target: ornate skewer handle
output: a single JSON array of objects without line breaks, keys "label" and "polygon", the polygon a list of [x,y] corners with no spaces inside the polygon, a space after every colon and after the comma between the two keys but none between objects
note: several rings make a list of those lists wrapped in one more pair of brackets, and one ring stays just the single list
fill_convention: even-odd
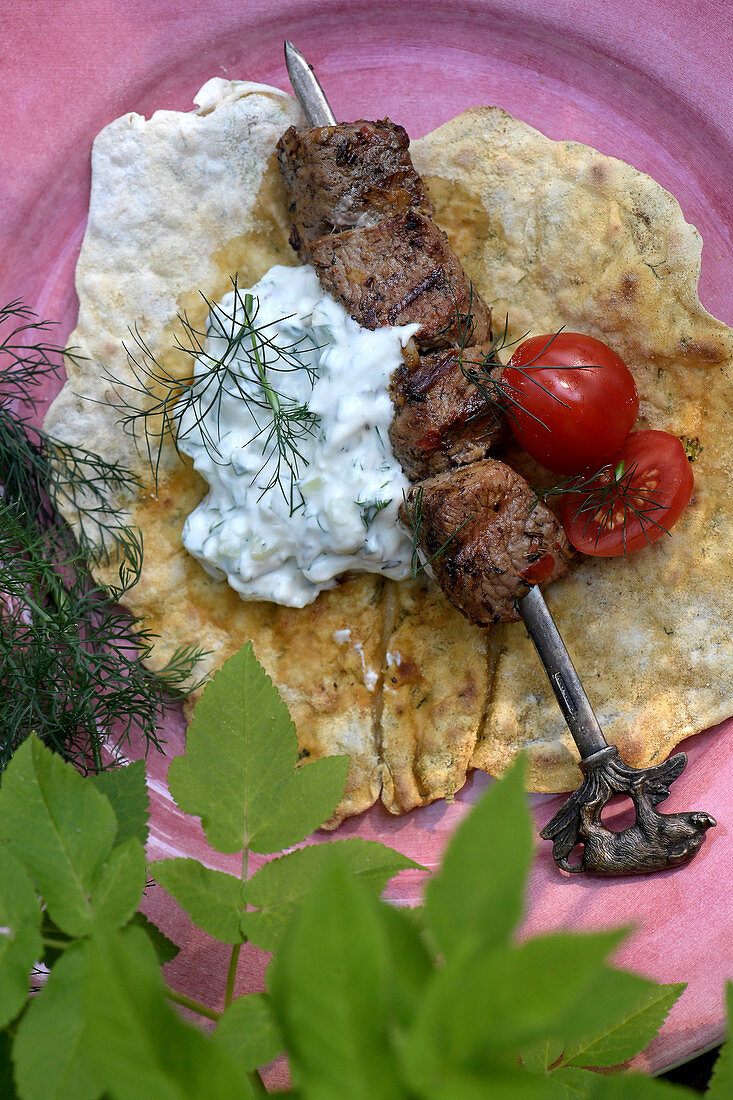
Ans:
[{"label": "ornate skewer handle", "polygon": [[[553,840],[553,854],[558,867],[569,872],[583,872],[612,876],[643,873],[675,867],[687,862],[701,846],[706,830],[717,823],[711,815],[701,811],[665,815],[658,812],[655,807],[668,796],[670,784],[682,773],[687,761],[686,753],[678,753],[659,766],[645,769],[633,769],[622,762],[617,748],[607,742],[539,588],[534,586],[516,604],[534,644],[581,757],[580,765],[585,775],[583,783],[541,832],[542,838]],[[635,805],[636,819],[634,825],[615,833],[602,823],[601,812],[614,794],[628,794]],[[571,852],[579,846],[583,847],[580,862],[570,863]]]}]

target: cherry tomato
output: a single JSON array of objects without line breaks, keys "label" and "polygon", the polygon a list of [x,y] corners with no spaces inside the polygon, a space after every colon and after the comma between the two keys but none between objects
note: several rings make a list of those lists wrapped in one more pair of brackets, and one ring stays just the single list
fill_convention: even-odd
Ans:
[{"label": "cherry tomato", "polygon": [[600,474],[583,483],[583,490],[563,495],[560,515],[571,543],[583,553],[598,556],[615,556],[633,551],[657,540],[671,528],[685,509],[692,494],[694,481],[690,463],[679,438],[664,431],[646,430],[631,433],[611,462]]},{"label": "cherry tomato", "polygon": [[531,337],[518,347],[503,373],[502,383],[509,400],[509,422],[520,445],[537,461],[552,471],[569,474],[600,467],[616,453],[634,424],[638,414],[638,396],[633,376],[622,359],[611,349],[593,337],[561,331],[554,335]]}]

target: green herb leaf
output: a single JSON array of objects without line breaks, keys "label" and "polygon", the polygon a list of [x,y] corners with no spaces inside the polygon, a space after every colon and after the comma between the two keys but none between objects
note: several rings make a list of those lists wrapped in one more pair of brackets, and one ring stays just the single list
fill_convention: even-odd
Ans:
[{"label": "green herb leaf", "polygon": [[186,754],[173,760],[169,772],[169,788],[181,810],[200,817],[210,844],[221,852],[234,853],[246,848],[258,852],[277,852],[302,840],[332,814],[342,794],[348,769],[348,758],[331,757],[306,765],[295,771],[298,748],[294,727],[284,703],[248,644],[220,668],[205,689],[188,731]]},{"label": "green herb leaf", "polygon": [[459,826],[446,850],[440,869],[427,885],[425,893],[425,918],[441,950],[448,957],[465,944],[467,935],[496,946],[506,943],[520,919],[524,902],[524,890],[533,852],[533,831],[524,791],[524,764],[520,760],[502,780],[490,787]]},{"label": "green herb leaf", "polygon": [[632,973],[608,969],[597,982],[592,1000],[583,1015],[587,1030],[585,1036],[567,1045],[563,1057],[563,1065],[600,1068],[618,1065],[633,1057],[647,1046],[656,1035],[670,1010],[685,988],[685,984],[658,985]]},{"label": "green herb leaf", "polygon": [[13,852],[26,869],[45,900],[51,916],[61,929],[71,935],[85,935],[91,930],[94,918],[93,891],[104,862],[110,854],[117,826],[113,811],[107,799],[59,757],[43,746],[37,738],[31,736],[17,751],[6,771],[0,791],[0,839],[9,843]]},{"label": "green herb leaf", "polygon": [[168,1003],[154,950],[146,935],[139,928],[130,928],[112,933],[96,932],[85,945],[85,970],[82,994],[82,1007],[86,1022],[86,1050],[91,1064],[103,1085],[115,1097],[154,1097],[158,1100],[188,1100],[192,1097],[250,1097],[254,1095],[244,1074],[226,1049],[215,1044],[196,1027],[186,1024]]},{"label": "green herb leaf", "polygon": [[14,1019],[24,1005],[28,992],[30,971],[36,961],[41,957],[42,947],[40,931],[41,909],[35,888],[24,868],[9,851],[0,848],[0,1028]]},{"label": "green herb leaf", "polygon": [[140,903],[146,883],[146,862],[144,849],[137,837],[130,837],[121,844],[114,847],[108,858],[102,865],[95,881],[91,898],[95,924],[103,923],[115,927],[120,927],[130,922]]},{"label": "green herb leaf", "polygon": [[593,1075],[593,1089],[586,1094],[589,1100],[629,1100],[630,1096],[634,1100],[687,1100],[696,1100],[700,1094],[685,1087],[665,1081],[654,1079],[638,1073],[620,1073],[611,1076]]},{"label": "green herb leaf", "polygon": [[85,1018],[81,1003],[81,992],[84,970],[86,944],[71,945],[56,962],[42,991],[33,998],[19,1024],[13,1048],[13,1056],[18,1087],[23,1100],[96,1100],[102,1091],[101,1084],[86,1057],[88,1042]]},{"label": "green herb leaf", "polygon": [[[566,1084],[553,1077],[540,1077],[529,1074],[520,1067],[498,1064],[480,1071],[462,1070],[449,1070],[441,1077],[440,1081],[418,1093],[411,1092],[405,1095],[419,1096],[421,1100],[579,1100],[587,1093],[579,1091],[568,1091]],[[593,1074],[587,1072],[587,1077],[592,1078]],[[586,1071],[573,1071],[580,1074]]]},{"label": "green herb leaf", "polygon": [[414,861],[377,842],[351,838],[318,845],[311,845],[289,853],[262,866],[245,885],[245,901],[260,911],[243,913],[240,927],[247,938],[268,952],[277,950],[282,935],[293,914],[308,895],[314,882],[331,857],[331,849],[337,850],[349,872],[378,894],[392,877],[403,869],[420,867]]},{"label": "green herb leaf", "polygon": [[708,1090],[706,1094],[706,1100],[727,1100],[733,1093],[733,982],[728,982],[726,992],[728,1031],[728,1038],[722,1047],[715,1064]]},{"label": "green herb leaf", "polygon": [[414,910],[394,908],[390,905],[382,905],[379,909],[381,924],[388,939],[392,980],[390,999],[390,1010],[394,1018],[393,1031],[403,1037],[411,1026],[418,1006],[432,976],[434,961],[427,948],[421,933],[419,921],[414,921]]},{"label": "green herb leaf", "polygon": [[108,769],[92,777],[92,781],[97,790],[107,797],[114,811],[118,827],[114,844],[120,844],[132,836],[136,837],[143,846],[147,843],[148,835],[149,800],[146,782],[145,760],[139,760],[125,766]]},{"label": "green herb leaf", "polygon": [[549,1039],[544,1038],[522,1048],[520,1054],[522,1063],[530,1072],[545,1073],[562,1057],[565,1047],[564,1040],[555,1038]]},{"label": "green herb leaf", "polygon": [[213,1036],[215,1043],[223,1045],[236,1058],[237,1064],[247,1072],[267,1064],[283,1051],[284,1043],[267,995],[262,993],[254,993],[237,998],[222,1014]]},{"label": "green herb leaf", "polygon": [[624,934],[601,933],[593,935],[555,934],[496,949],[469,934],[463,949],[454,951],[446,965],[436,973],[419,1009],[415,1027],[406,1049],[406,1060],[415,1088],[428,1087],[449,1069],[476,1070],[478,1066],[491,1066],[505,1054],[515,1056],[519,1049],[545,1038],[565,1038],[574,1026],[582,1028],[582,999],[592,997],[594,983],[605,968],[605,960]]},{"label": "green herb leaf", "polygon": [[182,907],[199,927],[223,943],[236,944],[243,942],[240,923],[245,907],[242,895],[242,883],[239,878],[207,867],[192,858],[175,858],[153,862],[151,872],[158,882]]},{"label": "green herb leaf", "polygon": [[311,893],[287,931],[268,974],[274,1008],[283,1031],[294,1081],[307,1096],[404,1100],[391,1040],[393,978],[388,937],[380,915],[383,907],[366,888],[347,872],[333,847],[329,845],[329,858]]},{"label": "green herb leaf", "polygon": [[598,1079],[598,1075],[589,1070],[566,1067],[553,1072],[548,1079],[560,1089],[562,1100],[578,1100],[592,1096]]},{"label": "green herb leaf", "polygon": [[138,911],[131,920],[130,924],[138,927],[145,932],[153,945],[160,964],[163,965],[171,961],[177,956],[180,950],[179,946],[171,940],[142,912]]},{"label": "green herb leaf", "polygon": [[12,1044],[10,1031],[6,1029],[0,1029],[0,1095],[5,1100],[19,1100],[15,1085],[11,1057]]}]

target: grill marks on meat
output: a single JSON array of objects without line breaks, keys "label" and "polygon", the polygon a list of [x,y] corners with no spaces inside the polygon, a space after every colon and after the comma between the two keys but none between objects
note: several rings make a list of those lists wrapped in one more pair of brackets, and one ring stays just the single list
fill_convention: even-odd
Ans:
[{"label": "grill marks on meat", "polygon": [[375,122],[362,120],[349,124],[313,128],[298,132],[292,126],[278,142],[278,156],[281,173],[291,199],[290,211],[292,223],[291,242],[303,260],[307,262],[310,243],[325,235],[376,225],[381,220],[412,209],[431,217],[433,206],[422,179],[414,169],[409,152],[409,138],[404,128],[386,119]]},{"label": "grill marks on meat", "polygon": [[342,301],[349,312],[362,326],[371,329],[386,325],[420,324],[414,340],[422,348],[446,347],[460,343],[466,346],[490,340],[490,310],[474,291],[445,234],[429,218],[411,210],[364,229],[359,229],[321,238],[310,245],[310,257],[324,288]]},{"label": "grill marks on meat", "polygon": [[[501,413],[501,392],[498,386],[503,368],[493,358],[491,345],[480,345],[464,349],[454,348],[421,356],[415,368],[406,362],[395,372],[391,386],[394,414],[389,433],[393,451],[409,480],[419,480],[450,468],[483,459],[506,434],[506,422]],[[485,388],[493,400],[489,404],[485,395],[469,378],[474,373],[486,379]]]},{"label": "grill marks on meat", "polygon": [[566,572],[572,553],[567,538],[550,510],[538,502],[525,480],[508,466],[491,458],[462,467],[448,470],[411,487],[401,510],[401,521],[413,532],[425,560],[433,559],[430,567],[436,580],[454,604],[473,622],[483,625],[517,620],[515,600],[525,594],[532,583],[548,583]]},{"label": "grill marks on meat", "polygon": [[407,133],[387,119],[377,122],[360,122],[297,131],[291,127],[278,142],[279,166],[290,199],[291,243],[303,259],[314,264],[324,288],[342,301],[355,319],[366,328],[414,323],[421,325],[416,338],[420,348],[446,347],[459,342],[466,346],[490,339],[490,310],[475,291],[443,232],[432,222],[433,206],[424,183],[412,164]]},{"label": "grill marks on meat", "polygon": [[[514,603],[533,584],[550,582],[565,573],[572,553],[564,532],[548,508],[538,503],[528,484],[508,466],[485,456],[505,430],[496,417],[501,402],[488,404],[480,388],[468,376],[478,363],[484,372],[491,339],[491,311],[469,280],[443,232],[432,221],[433,208],[425,187],[411,163],[407,133],[386,120],[287,131],[277,144],[280,169],[291,200],[291,243],[303,260],[313,263],[322,284],[365,328],[416,323],[420,327],[409,347],[422,353],[416,364],[407,354],[404,367],[397,371],[390,387],[395,413],[390,435],[393,448],[409,479],[425,479],[412,486],[400,513],[402,523],[413,533],[425,560],[432,559],[432,573],[449,598],[472,622],[483,625],[519,619]],[[489,364],[488,386],[502,368]]]}]

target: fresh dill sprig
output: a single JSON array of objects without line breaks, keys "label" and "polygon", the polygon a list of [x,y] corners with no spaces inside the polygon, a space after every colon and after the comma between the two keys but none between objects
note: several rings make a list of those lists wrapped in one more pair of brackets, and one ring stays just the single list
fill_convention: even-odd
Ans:
[{"label": "fresh dill sprig", "polygon": [[[456,303],[461,338],[459,342],[459,363],[464,377],[473,384],[483,399],[485,407],[473,414],[472,421],[490,412],[497,422],[502,414],[510,420],[517,421],[514,410],[518,410],[545,428],[544,421],[524,405],[520,391],[507,380],[505,373],[496,369],[503,366],[499,353],[522,343],[529,335],[528,331],[510,341],[508,330],[508,313],[505,317],[503,330],[493,339],[487,351],[478,359],[471,359],[470,354],[476,352],[476,348],[467,346],[465,340],[473,333],[473,326],[463,319]],[[564,407],[569,406],[549,388],[543,385],[534,372],[549,368],[538,362],[565,327],[561,326],[528,362],[520,365],[512,364],[512,369],[526,377],[546,395]],[[574,366],[556,365],[551,370],[580,370],[591,369],[594,365],[587,364]]]},{"label": "fresh dill sprig", "polygon": [[381,511],[388,507],[391,502],[391,498],[387,499],[382,499],[366,501],[357,500],[355,503],[360,509],[360,516],[366,530],[368,530],[376,517]]},{"label": "fresh dill sprig", "polygon": [[279,321],[258,324],[259,302],[253,295],[240,291],[236,277],[232,278],[233,305],[230,311],[202,296],[207,307],[209,322],[205,331],[196,327],[185,313],[179,316],[183,335],[175,337],[174,350],[190,357],[197,367],[187,377],[180,378],[159,362],[137,329],[132,332],[133,346],[126,348],[134,382],[111,377],[122,428],[138,439],[138,426],[142,426],[148,460],[157,486],[163,443],[169,437],[180,455],[180,441],[195,428],[200,432],[204,447],[215,462],[222,462],[216,433],[208,429],[210,413],[218,430],[223,398],[231,394],[245,402],[258,429],[252,439],[262,436],[263,462],[255,477],[267,469],[269,478],[258,486],[261,495],[278,486],[293,511],[302,506],[296,486],[304,460],[301,448],[303,439],[314,432],[320,419],[305,405],[284,394],[275,381],[278,373],[305,369],[313,380],[313,370],[299,354],[305,341],[301,339],[288,344],[275,341],[271,331]]},{"label": "fresh dill sprig", "polygon": [[[496,371],[503,366],[499,353],[520,343],[527,337],[528,331],[513,340],[509,339],[509,320],[506,314],[503,329],[491,342],[487,351],[478,359],[469,357],[476,354],[477,348],[470,343],[475,330],[475,324],[472,317],[474,288],[470,283],[468,313],[462,313],[451,282],[446,280],[450,292],[453,298],[458,327],[459,364],[464,377],[473,384],[483,400],[483,407],[472,415],[471,420],[476,420],[490,413],[497,424],[503,416],[514,420],[513,408],[518,408],[540,423],[539,419],[522,406],[516,389],[508,384],[501,371]],[[556,336],[555,332],[540,354],[544,352]],[[526,368],[531,368],[531,363],[519,369],[522,374]],[[541,383],[532,380],[543,389]]]},{"label": "fresh dill sprig", "polygon": [[426,570],[439,556],[443,554],[465,526],[473,519],[473,515],[469,515],[426,561],[420,562],[420,546],[421,532],[424,519],[423,499],[424,487],[419,485],[414,495],[414,503],[412,509],[406,494],[403,490],[403,505],[412,533],[411,574],[414,580],[422,570]]},{"label": "fresh dill sprig", "polygon": [[598,525],[595,540],[596,546],[603,533],[613,527],[621,526],[622,542],[625,554],[628,523],[632,517],[638,521],[642,532],[648,543],[652,542],[647,532],[650,527],[669,535],[668,530],[654,517],[661,507],[659,490],[645,487],[637,481],[638,463],[628,465],[622,460],[615,465],[606,464],[594,473],[574,475],[553,486],[543,489],[532,487],[538,502],[545,502],[552,496],[572,497],[575,504],[573,519],[585,518],[583,536],[587,534],[591,521]]},{"label": "fresh dill sprig", "polygon": [[476,349],[460,345],[460,355],[459,360],[461,371],[465,378],[474,385],[484,401],[485,408],[474,414],[472,420],[482,416],[489,410],[498,422],[500,414],[512,416],[507,406],[507,388],[496,368],[503,366],[498,354],[507,347],[512,347],[521,342],[527,334],[513,340],[508,339],[508,315],[506,315],[503,330],[492,341],[486,353],[478,359],[470,358],[471,353],[476,353]]},{"label": "fresh dill sprig", "polygon": [[[56,442],[11,410],[21,400],[33,409],[32,388],[56,372],[65,352],[45,339],[50,322],[34,321],[33,313],[17,301],[0,309],[0,326],[6,326],[0,346],[0,768],[5,765],[18,745],[32,732],[84,769],[103,768],[102,748],[122,745],[135,729],[151,745],[158,745],[157,723],[173,692],[180,694],[201,654],[192,647],[181,648],[164,669],[154,674],[140,663],[152,653],[154,637],[115,604],[138,580],[142,562],[141,535],[121,523],[109,492],[136,486],[135,479],[124,469],[82,449]],[[91,564],[116,564],[119,580],[105,587],[94,582],[88,569]],[[80,533],[77,540],[57,509],[59,503],[75,515]]]},{"label": "fresh dill sprig", "polygon": [[61,349],[46,338],[46,334],[58,326],[56,322],[41,320],[20,298],[0,307],[0,399],[6,402],[13,398],[26,400],[29,389],[41,385],[46,379],[57,374],[61,355],[67,359],[80,359],[73,348]]},{"label": "fresh dill sprig", "polygon": [[63,508],[78,518],[78,539],[81,549],[100,563],[107,564],[121,556],[135,563],[140,556],[139,537],[121,522],[118,506],[110,501],[110,491],[129,491],[139,486],[136,477],[124,468],[93,453],[55,440],[12,413],[1,397],[4,379],[0,378],[0,481],[6,501],[20,501],[31,526],[54,526],[58,520],[57,508]]}]

